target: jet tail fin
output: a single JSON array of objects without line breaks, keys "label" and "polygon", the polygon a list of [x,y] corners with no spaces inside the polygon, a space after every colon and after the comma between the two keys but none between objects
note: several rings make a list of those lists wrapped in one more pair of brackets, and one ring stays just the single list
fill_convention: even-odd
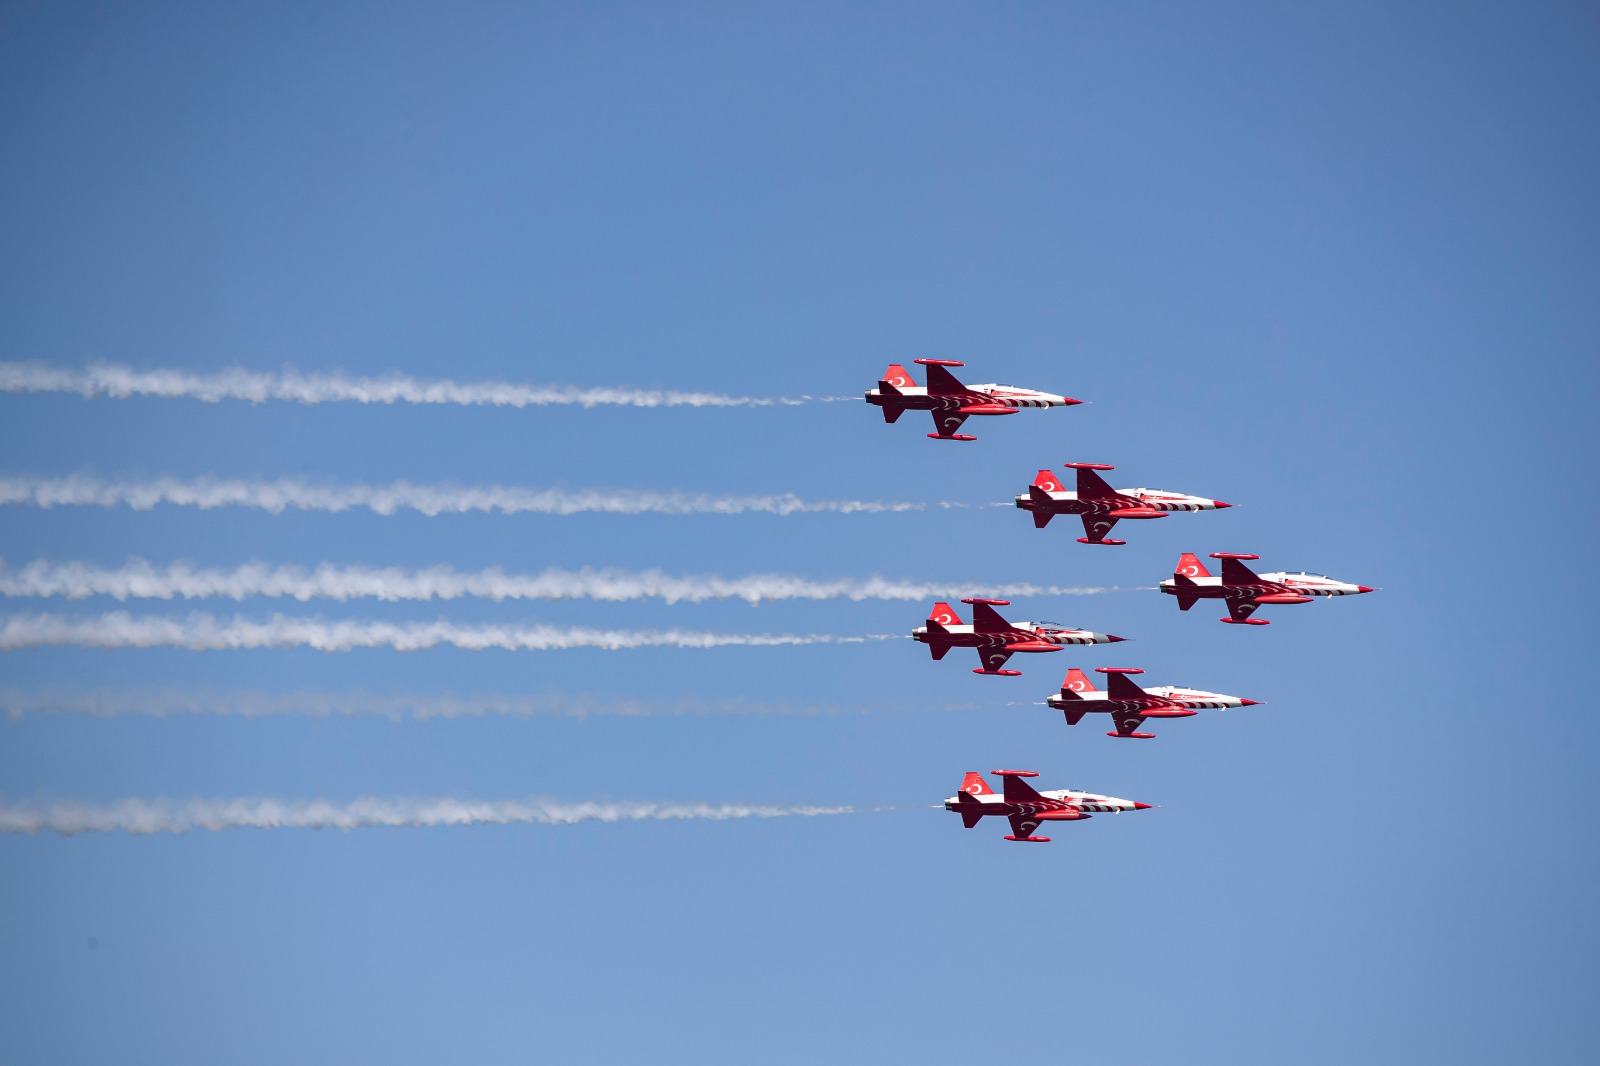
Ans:
[{"label": "jet tail fin", "polygon": [[1080,693],[1097,691],[1096,686],[1080,668],[1074,667],[1067,672],[1061,687],[1061,693],[1063,697],[1074,698]]},{"label": "jet tail fin", "polygon": [[1205,566],[1194,553],[1186,552],[1181,555],[1175,570],[1175,577],[1181,576],[1187,578],[1207,577],[1212,576]]},{"label": "jet tail fin", "polygon": [[993,794],[992,790],[982,775],[975,771],[969,771],[965,775],[959,791],[964,794],[973,796]]},{"label": "jet tail fin", "polygon": [[918,387],[911,373],[902,364],[890,364],[881,376],[879,384],[880,390],[897,392],[902,389]]}]

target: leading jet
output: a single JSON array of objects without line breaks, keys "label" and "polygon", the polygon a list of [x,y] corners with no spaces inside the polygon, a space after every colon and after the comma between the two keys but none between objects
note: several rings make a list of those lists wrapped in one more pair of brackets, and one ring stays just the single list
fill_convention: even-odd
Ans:
[{"label": "leading jet", "polygon": [[1003,839],[1018,842],[1049,842],[1051,838],[1032,835],[1040,824],[1047,821],[1076,821],[1088,819],[1094,813],[1118,813],[1152,808],[1149,804],[1068,789],[1039,792],[1022,779],[1037,777],[1036,772],[1016,770],[992,770],[991,774],[1003,778],[1003,793],[997,796],[978,772],[967,772],[957,795],[944,800],[944,809],[960,813],[965,828],[973,828],[985,816],[1003,816],[1009,819],[1013,831]]},{"label": "leading jet", "polygon": [[1211,553],[1210,557],[1221,561],[1221,576],[1213,576],[1193,553],[1183,553],[1171,579],[1162,581],[1159,587],[1162,592],[1177,597],[1180,610],[1187,611],[1200,599],[1224,599],[1231,616],[1219,620],[1231,624],[1267,625],[1269,620],[1249,617],[1262,605],[1307,603],[1316,597],[1353,595],[1374,592],[1375,588],[1338,581],[1327,576],[1304,572],[1255,574],[1243,561],[1259,559],[1255,554]]},{"label": "leading jet", "polygon": [[913,630],[912,638],[928,645],[934,660],[942,659],[952,647],[968,647],[977,649],[982,667],[972,671],[976,674],[994,676],[1020,676],[1020,671],[1001,669],[1014,653],[1046,653],[1060,651],[1063,646],[1121,642],[1127,638],[1074,628],[1051,622],[1028,622],[1010,623],[994,610],[994,606],[1009,606],[1009,601],[969,597],[960,601],[973,607],[974,624],[966,625],[948,602],[936,602],[925,624]]},{"label": "leading jet", "polygon": [[1044,528],[1054,515],[1063,514],[1080,516],[1086,534],[1077,541],[1086,544],[1125,545],[1125,541],[1106,537],[1120,519],[1146,520],[1163,518],[1174,512],[1187,512],[1230,508],[1232,504],[1201,497],[1149,488],[1115,489],[1096,472],[1114,470],[1112,465],[1092,463],[1066,463],[1064,468],[1076,471],[1076,492],[1065,489],[1058,477],[1051,470],[1039,470],[1026,495],[1015,496],[1015,507],[1032,512],[1035,528]]},{"label": "leading jet", "polygon": [[1000,384],[965,385],[946,368],[965,366],[959,361],[916,358],[915,363],[927,367],[927,386],[919,386],[903,365],[893,363],[886,369],[876,388],[865,392],[866,403],[881,407],[885,423],[893,423],[907,410],[930,411],[937,432],[926,435],[933,439],[969,441],[977,440],[975,436],[957,432],[968,417],[1011,415],[1022,409],[1074,406],[1083,402],[1065,396]]},{"label": "leading jet", "polygon": [[1144,673],[1138,668],[1097,667],[1095,671],[1107,675],[1105,691],[1098,690],[1081,670],[1075,667],[1068,671],[1058,694],[1051,694],[1047,700],[1049,706],[1063,711],[1067,725],[1075,727],[1088,713],[1103,712],[1111,715],[1115,729],[1105,735],[1118,738],[1151,739],[1155,734],[1138,730],[1146,719],[1184,718],[1196,715],[1200,709],[1220,709],[1260,705],[1259,701],[1199,690],[1170,686],[1142,687],[1128,676]]}]

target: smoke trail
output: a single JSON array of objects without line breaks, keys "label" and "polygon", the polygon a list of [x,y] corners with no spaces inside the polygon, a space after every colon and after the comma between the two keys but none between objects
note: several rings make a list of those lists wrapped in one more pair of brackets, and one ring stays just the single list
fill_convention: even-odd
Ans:
[{"label": "smoke trail", "polygon": [[418,570],[320,564],[313,569],[252,563],[230,569],[200,568],[184,562],[161,566],[136,558],[115,570],[84,563],[37,561],[15,570],[0,560],[0,596],[84,598],[107,595],[119,600],[272,597],[297,599],[423,601],[479,598],[496,600],[590,600],[617,602],[657,599],[672,603],[740,599],[754,605],[771,600],[878,600],[915,601],[967,595],[999,598],[1098,594],[1109,590],[1101,587],[1065,587],[1023,583],[931,582],[894,581],[875,575],[865,578],[820,580],[770,573],[731,578],[712,575],[670,575],[654,569],[640,572],[615,569],[549,569],[533,574],[507,573],[498,568],[466,572],[442,565]]},{"label": "smoke trail", "polygon": [[[41,507],[72,506],[126,507],[147,511],[160,504],[202,508],[245,507],[280,513],[288,509],[332,513],[364,508],[385,516],[409,510],[430,516],[448,513],[472,513],[569,515],[583,513],[630,514],[654,513],[675,515],[765,513],[785,516],[806,513],[881,513],[925,510],[923,503],[863,500],[806,500],[792,494],[732,496],[632,489],[535,489],[507,486],[417,485],[402,481],[386,485],[317,485],[294,479],[264,481],[206,478],[185,479],[109,480],[77,475],[59,478],[0,477],[0,504]],[[990,506],[952,502],[939,504],[944,507]]]},{"label": "smoke trail", "polygon": [[497,717],[516,718],[558,718],[749,715],[754,716],[835,716],[873,713],[952,712],[980,710],[987,705],[974,703],[884,705],[880,703],[855,705],[756,701],[712,698],[645,699],[586,693],[500,694],[313,692],[69,689],[34,689],[0,688],[0,711],[10,718],[74,715],[89,717],[288,716],[322,718],[343,717],[380,717],[400,722]]},{"label": "smoke trail", "polygon": [[228,621],[198,612],[183,618],[132,615],[123,611],[81,619],[45,613],[8,616],[0,620],[0,652],[39,647],[77,646],[100,649],[171,647],[197,651],[303,647],[325,652],[384,647],[406,652],[446,645],[469,650],[561,650],[583,648],[615,650],[651,647],[697,648],[859,643],[871,640],[896,639],[898,635],[837,636],[824,634],[725,634],[675,629],[648,631],[538,625],[465,625],[444,621],[409,623],[349,620],[328,622],[320,619],[273,615],[261,622],[236,617]]},{"label": "smoke trail", "polygon": [[124,832],[137,835],[251,828],[351,829],[375,827],[437,827],[493,824],[566,825],[588,822],[715,820],[818,816],[854,813],[855,807],[775,806],[607,802],[561,803],[542,798],[508,801],[472,801],[446,797],[400,798],[365,797],[344,803],[263,798],[197,799],[181,803],[167,799],[126,799],[108,804],[62,802],[33,805],[0,804],[0,834],[51,832],[64,836],[93,832]]},{"label": "smoke trail", "polygon": [[107,397],[121,399],[132,397],[186,398],[212,403],[227,400],[241,400],[259,404],[273,399],[309,405],[332,403],[486,406],[520,408],[551,406],[695,407],[754,407],[787,406],[860,398],[806,396],[767,398],[668,390],[531,385],[500,381],[460,382],[449,380],[421,380],[399,374],[376,377],[353,377],[338,373],[303,373],[289,367],[275,373],[234,368],[202,373],[173,369],[138,370],[121,364],[95,363],[83,369],[59,368],[36,362],[0,362],[0,391],[12,393],[71,393],[87,398]]}]

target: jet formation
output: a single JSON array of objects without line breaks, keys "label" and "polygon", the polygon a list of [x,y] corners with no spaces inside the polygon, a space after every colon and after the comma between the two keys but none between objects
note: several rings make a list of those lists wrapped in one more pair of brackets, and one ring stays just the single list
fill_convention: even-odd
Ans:
[{"label": "jet formation", "polygon": [[926,435],[932,439],[967,441],[977,440],[975,436],[957,432],[969,416],[1010,416],[1025,408],[1068,407],[1083,402],[1066,396],[1001,384],[964,385],[946,368],[965,366],[959,361],[916,358],[915,363],[927,367],[927,386],[919,386],[902,364],[890,364],[876,387],[865,392],[865,401],[881,408],[885,423],[894,423],[907,409],[931,412],[936,432]]},{"label": "jet formation", "polygon": [[[1072,490],[1050,469],[1040,469],[1025,494],[1014,496],[1015,507],[1030,513],[1038,530],[1058,515],[1077,515],[1084,529],[1078,543],[1120,547],[1127,542],[1109,536],[1119,521],[1160,519],[1174,513],[1227,509],[1232,504],[1205,497],[1148,488],[1113,488],[1100,474],[1115,468],[1107,463],[1072,462],[1063,465],[1077,476]],[[1011,415],[1022,409],[1074,406],[1082,401],[1055,394],[997,384],[965,385],[949,371],[963,362],[918,358],[914,363],[927,367],[927,386],[919,386],[902,364],[891,364],[864,400],[881,409],[885,423],[894,423],[908,410],[929,411],[935,424],[931,439],[971,441],[976,437],[958,432],[969,417]],[[1152,739],[1156,734],[1142,729],[1147,721],[1193,717],[1203,710],[1256,706],[1261,701],[1173,685],[1143,687],[1133,679],[1145,671],[1126,667],[1096,667],[1105,678],[1103,690],[1075,666],[1045,703],[1062,712],[1067,726],[1077,726],[1088,714],[1107,713],[1114,728],[1105,735],[1121,739]],[[1159,582],[1159,591],[1176,597],[1181,611],[1188,611],[1201,599],[1224,600],[1231,624],[1266,626],[1267,619],[1251,617],[1261,606],[1310,602],[1313,598],[1362,594],[1376,589],[1306,572],[1256,574],[1244,563],[1260,558],[1252,554],[1217,552],[1221,575],[1212,575],[1194,553],[1183,553],[1171,579]],[[959,601],[973,607],[973,624],[967,625],[947,602],[936,602],[925,624],[911,633],[939,661],[954,647],[975,648],[981,663],[972,673],[989,676],[1020,676],[1020,671],[1003,668],[1013,654],[1057,652],[1064,646],[1115,643],[1125,638],[1048,622],[1009,622],[994,609],[1010,605],[1006,600],[970,598]],[[967,829],[989,816],[1007,817],[1013,831],[1003,839],[1019,842],[1048,842],[1033,832],[1045,822],[1076,822],[1098,814],[1147,809],[1148,804],[1067,789],[1038,792],[1023,779],[1038,777],[1033,771],[995,770],[1004,790],[997,796],[978,772],[967,772],[958,794],[943,801],[945,809],[959,813]]]},{"label": "jet formation", "polygon": [[1112,465],[1074,462],[1063,466],[1076,471],[1076,491],[1066,490],[1052,470],[1040,470],[1026,494],[1015,497],[1015,507],[1031,512],[1036,528],[1044,528],[1055,515],[1078,515],[1086,535],[1076,539],[1083,544],[1124,545],[1126,541],[1106,537],[1119,520],[1147,520],[1164,518],[1171,513],[1231,508],[1229,503],[1192,495],[1145,488],[1115,489],[1096,472],[1115,469]]},{"label": "jet formation", "polygon": [[1210,553],[1210,557],[1221,561],[1221,576],[1213,576],[1193,553],[1183,553],[1171,579],[1160,582],[1159,590],[1177,598],[1180,611],[1189,611],[1199,599],[1223,599],[1230,614],[1219,621],[1232,624],[1267,625],[1269,620],[1250,617],[1262,605],[1306,603],[1317,597],[1342,596],[1369,593],[1377,590],[1371,587],[1343,582],[1320,574],[1283,572],[1258,575],[1244,564],[1244,560],[1258,560],[1258,555],[1235,553]]},{"label": "jet formation", "polygon": [[968,597],[960,602],[973,606],[973,625],[966,625],[948,602],[936,602],[925,624],[913,630],[912,638],[928,645],[933,659],[940,660],[954,647],[977,649],[982,667],[971,672],[991,676],[1020,676],[1020,671],[1003,669],[1004,664],[1014,653],[1047,653],[1060,651],[1064,646],[1122,642],[1125,638],[1048,622],[1009,622],[993,608],[997,606],[1009,606],[1009,601]]}]

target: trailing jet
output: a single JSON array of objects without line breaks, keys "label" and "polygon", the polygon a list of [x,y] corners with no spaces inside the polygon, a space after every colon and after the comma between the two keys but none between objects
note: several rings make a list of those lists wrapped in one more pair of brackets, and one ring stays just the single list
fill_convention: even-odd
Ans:
[{"label": "trailing jet", "polygon": [[934,605],[925,626],[914,629],[912,635],[915,640],[928,644],[934,660],[942,659],[952,647],[970,647],[978,650],[982,667],[973,673],[994,676],[1020,676],[1020,671],[1001,669],[1012,654],[1057,652],[1064,646],[1120,642],[1126,638],[1077,629],[1051,622],[1007,622],[993,607],[1010,605],[1006,600],[971,598],[960,601],[974,607],[974,625],[965,625],[949,603],[939,602]]},{"label": "trailing jet", "polygon": [[993,775],[1003,778],[1003,794],[995,795],[979,772],[968,772],[957,795],[944,800],[944,809],[960,813],[965,828],[973,828],[984,816],[1006,816],[1010,821],[1012,832],[1003,839],[1020,842],[1049,842],[1051,838],[1031,835],[1040,824],[1047,821],[1078,821],[1091,817],[1091,813],[1118,813],[1152,808],[1149,804],[1068,789],[1039,792],[1021,779],[1039,776],[1036,772],[1016,770],[992,770]]},{"label": "trailing jet", "polygon": [[1146,719],[1182,718],[1196,715],[1199,709],[1257,706],[1261,702],[1212,692],[1169,686],[1143,688],[1127,676],[1144,673],[1141,669],[1102,667],[1095,670],[1107,675],[1107,691],[1099,691],[1081,670],[1073,668],[1068,671],[1059,693],[1048,696],[1048,705],[1063,711],[1067,725],[1076,726],[1087,713],[1110,712],[1116,730],[1106,734],[1111,737],[1145,739],[1153,738],[1155,734],[1137,731]]},{"label": "trailing jet", "polygon": [[1198,599],[1225,599],[1230,615],[1223,622],[1235,624],[1266,625],[1269,621],[1249,617],[1260,606],[1270,604],[1290,604],[1310,602],[1314,597],[1351,595],[1373,592],[1375,588],[1341,582],[1325,576],[1303,572],[1257,574],[1244,565],[1243,560],[1257,560],[1257,554],[1211,553],[1210,557],[1221,560],[1221,577],[1213,576],[1193,553],[1183,553],[1172,578],[1160,582],[1160,591],[1177,597],[1180,610],[1188,611]]},{"label": "trailing jet", "polygon": [[1065,396],[1000,384],[965,385],[945,368],[965,366],[961,361],[918,359],[914,363],[928,367],[927,387],[918,386],[908,371],[901,364],[890,364],[876,387],[865,393],[866,402],[882,408],[885,423],[893,423],[907,410],[931,411],[936,432],[927,435],[933,439],[971,441],[978,438],[956,432],[969,416],[1008,416],[1024,408],[1042,408],[1077,405],[1083,402]]},{"label": "trailing jet", "polygon": [[1123,545],[1125,541],[1105,537],[1118,521],[1165,518],[1169,513],[1230,508],[1232,504],[1196,496],[1146,488],[1114,489],[1095,471],[1112,470],[1114,466],[1091,463],[1066,463],[1065,468],[1077,471],[1076,492],[1066,490],[1051,470],[1039,470],[1027,494],[1015,497],[1016,507],[1032,512],[1036,528],[1044,528],[1054,515],[1080,515],[1085,533],[1077,542],[1088,544]]}]

